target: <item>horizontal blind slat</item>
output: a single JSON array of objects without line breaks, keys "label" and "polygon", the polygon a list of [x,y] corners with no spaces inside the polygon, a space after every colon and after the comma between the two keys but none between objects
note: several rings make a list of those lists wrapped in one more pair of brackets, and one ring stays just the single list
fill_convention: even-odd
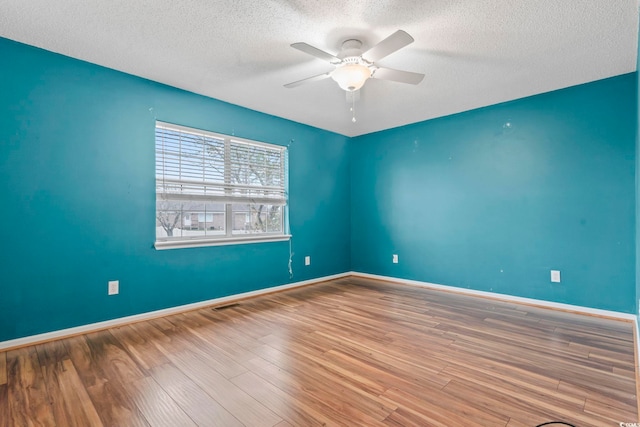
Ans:
[{"label": "horizontal blind slat", "polygon": [[176,201],[174,202],[187,201],[214,202],[221,203],[239,203],[278,206],[282,206],[286,205],[286,198],[271,198],[249,197],[231,197],[223,195],[217,195],[205,196],[194,194],[177,194],[157,193],[158,200],[167,201]]},{"label": "horizontal blind slat", "polygon": [[[177,198],[205,200],[251,202],[255,203],[286,204],[286,196],[284,186],[284,154],[286,147],[229,138],[208,133],[177,126],[162,125],[158,124],[156,128],[156,173],[158,194],[165,198]],[[225,144],[229,144],[229,150],[225,151]],[[229,155],[225,165],[225,152]]]}]

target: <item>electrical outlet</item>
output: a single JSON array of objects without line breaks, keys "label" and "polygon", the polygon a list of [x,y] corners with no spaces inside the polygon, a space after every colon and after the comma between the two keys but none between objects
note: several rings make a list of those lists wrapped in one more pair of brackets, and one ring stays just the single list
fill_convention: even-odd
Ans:
[{"label": "electrical outlet", "polygon": [[393,254],[392,261],[393,263],[397,264],[399,261],[398,256],[397,254]]},{"label": "electrical outlet", "polygon": [[108,295],[114,295],[119,294],[119,281],[117,280],[113,281],[109,281],[108,284]]},{"label": "electrical outlet", "polygon": [[561,283],[560,272],[559,270],[551,270],[551,282],[556,283]]},{"label": "electrical outlet", "polygon": [[311,262],[310,257],[311,256],[305,256],[305,266],[309,266]]}]

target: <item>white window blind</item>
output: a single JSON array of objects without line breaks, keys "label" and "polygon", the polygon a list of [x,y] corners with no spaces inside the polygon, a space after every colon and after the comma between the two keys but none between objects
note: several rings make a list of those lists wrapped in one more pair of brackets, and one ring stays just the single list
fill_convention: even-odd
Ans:
[{"label": "white window blind", "polygon": [[240,241],[254,241],[276,236],[289,237],[284,235],[284,217],[286,202],[285,176],[286,162],[286,147],[247,140],[166,123],[157,122],[155,138],[156,146],[156,247],[177,247]]}]

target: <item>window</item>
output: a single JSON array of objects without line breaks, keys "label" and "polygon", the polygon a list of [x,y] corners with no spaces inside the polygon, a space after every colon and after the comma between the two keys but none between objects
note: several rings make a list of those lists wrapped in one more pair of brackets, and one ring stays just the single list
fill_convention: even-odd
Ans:
[{"label": "window", "polygon": [[252,141],[156,121],[155,145],[156,149],[156,248],[161,249],[222,244],[285,240],[289,238],[285,231],[286,197],[285,189],[286,147]]}]

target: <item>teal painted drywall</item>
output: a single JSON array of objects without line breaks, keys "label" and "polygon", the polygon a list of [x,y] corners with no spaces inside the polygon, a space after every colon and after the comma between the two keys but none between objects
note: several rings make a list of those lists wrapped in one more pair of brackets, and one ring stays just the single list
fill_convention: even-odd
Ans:
[{"label": "teal painted drywall", "polygon": [[[605,80],[356,138],[351,142],[352,270],[357,271],[622,312],[635,312],[635,191],[636,75],[629,74]],[[562,282],[557,285],[550,282],[550,269],[560,270]],[[393,253],[399,254],[399,264],[391,263]]]},{"label": "teal painted drywall", "polygon": [[635,223],[636,229],[636,257],[635,261],[636,279],[635,312],[637,316],[640,312],[640,174],[640,90],[640,26],[638,32],[637,62],[636,71],[636,82],[637,86],[636,99],[636,106],[638,114],[636,118],[636,161],[635,165],[636,181],[636,191],[635,195],[636,201],[636,219]]},{"label": "teal painted drywall", "polygon": [[[636,272],[635,224],[640,221],[634,184],[637,123],[637,74],[632,74],[352,139],[298,124],[2,39],[0,53],[5,60],[0,72],[0,226],[4,243],[0,263],[0,341],[11,339],[352,270],[624,312],[637,311],[636,301],[640,295],[640,269]],[[289,242],[159,251],[154,250],[154,123],[155,119],[289,146],[290,216],[293,277],[288,276]],[[121,280],[121,295],[107,297],[107,280]],[[562,270],[562,284],[549,283],[549,269]],[[391,264],[392,253],[400,254],[400,264]],[[312,266],[303,266],[304,255],[312,256]]]},{"label": "teal painted drywall", "polygon": [[[26,336],[342,272],[350,269],[349,222],[335,219],[349,216],[348,160],[348,138],[225,103],[0,38],[0,112],[0,228],[3,242],[0,260],[0,341]],[[289,199],[293,257],[293,277],[288,273],[289,242],[282,242],[158,251],[153,248],[155,204],[154,124],[156,119],[238,136],[289,146]],[[107,281],[120,280],[120,295],[107,297]],[[304,267],[304,255],[312,256],[312,266]]]}]

